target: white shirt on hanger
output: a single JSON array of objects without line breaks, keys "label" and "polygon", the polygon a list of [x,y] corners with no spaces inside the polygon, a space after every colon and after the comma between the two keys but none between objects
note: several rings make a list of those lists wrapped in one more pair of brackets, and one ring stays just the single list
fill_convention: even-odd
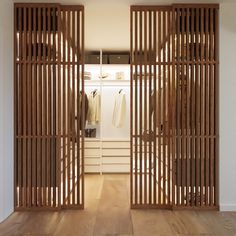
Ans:
[{"label": "white shirt on hanger", "polygon": [[119,94],[116,94],[115,99],[114,107],[113,112],[113,116],[112,123],[115,127],[119,128],[123,126],[125,120],[126,112],[126,99],[125,94],[122,90],[117,93]]}]

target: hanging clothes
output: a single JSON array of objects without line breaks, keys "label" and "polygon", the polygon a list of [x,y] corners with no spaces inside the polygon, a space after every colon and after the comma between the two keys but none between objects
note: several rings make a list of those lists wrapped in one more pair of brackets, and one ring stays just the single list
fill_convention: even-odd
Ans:
[{"label": "hanging clothes", "polygon": [[113,112],[113,116],[112,123],[115,127],[119,128],[123,126],[124,124],[126,113],[126,100],[125,93],[122,91],[124,90],[120,90],[116,96],[115,95],[115,100]]},{"label": "hanging clothes", "polygon": [[[70,114],[69,118],[70,120],[69,125],[70,123],[70,133],[72,134],[76,134],[77,132],[77,126],[79,125],[78,129],[81,130],[85,127],[86,122],[86,118],[88,110],[88,99],[86,93],[84,93],[84,111],[83,116],[84,114],[84,118],[83,120],[82,111],[82,91],[80,91],[78,95],[76,94],[78,93],[74,92],[70,89],[69,104]],[[78,123],[77,124],[77,119],[80,122]],[[73,103],[73,99],[75,99],[74,101]]]},{"label": "hanging clothes", "polygon": [[83,120],[82,112],[83,106],[82,99],[83,95],[82,97],[83,94],[82,91],[80,91],[79,96],[79,106],[80,112],[77,117],[78,117],[80,126],[80,128],[79,126],[80,130],[85,127],[87,114],[88,114],[88,98],[86,93],[84,93],[84,118]]},{"label": "hanging clothes", "polygon": [[88,99],[88,112],[87,117],[88,123],[94,125],[100,122],[100,118],[101,102],[99,91],[95,90],[91,92]]}]

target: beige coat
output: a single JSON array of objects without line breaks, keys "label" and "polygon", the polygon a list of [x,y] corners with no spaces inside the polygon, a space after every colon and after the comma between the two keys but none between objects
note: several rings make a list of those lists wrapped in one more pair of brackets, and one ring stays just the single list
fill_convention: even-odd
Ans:
[{"label": "beige coat", "polygon": [[91,92],[88,98],[88,112],[87,117],[88,123],[94,125],[100,122],[101,103],[101,100],[100,95],[98,91],[94,91],[96,92]]}]

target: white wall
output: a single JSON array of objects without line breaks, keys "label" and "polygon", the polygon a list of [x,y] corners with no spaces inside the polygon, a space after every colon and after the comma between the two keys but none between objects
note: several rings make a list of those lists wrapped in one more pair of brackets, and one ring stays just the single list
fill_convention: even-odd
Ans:
[{"label": "white wall", "polygon": [[236,3],[232,4],[222,4],[220,10],[220,202],[221,210],[232,210],[236,211],[236,158],[236,109],[235,105],[236,103],[236,32],[236,19],[235,15],[236,11]]},{"label": "white wall", "polygon": [[[221,20],[220,63],[220,144],[220,201],[221,209],[226,210],[236,210],[236,188],[234,182],[236,179],[236,151],[235,147],[236,129],[236,109],[234,109],[236,102],[236,84],[235,71],[236,65],[235,61],[236,49],[236,17],[235,19],[236,5],[235,0],[225,0],[220,9]],[[13,208],[13,72],[13,62],[12,58],[13,54],[13,3],[9,0],[0,0],[0,221],[12,212]],[[86,47],[90,49],[129,49],[129,6],[133,4],[166,4],[176,2],[190,2],[191,1],[174,0],[151,0],[147,1],[143,0],[86,0],[42,0],[39,2],[59,2],[69,4],[83,4],[85,8]],[[204,0],[203,2],[219,2],[216,0]],[[196,0],[190,0],[193,2],[199,2]],[[25,1],[19,0],[20,3]]]},{"label": "white wall", "polygon": [[8,216],[13,210],[13,52],[12,48],[13,42],[13,31],[12,33],[13,16],[12,3],[6,0],[1,0],[0,3],[0,222]]}]

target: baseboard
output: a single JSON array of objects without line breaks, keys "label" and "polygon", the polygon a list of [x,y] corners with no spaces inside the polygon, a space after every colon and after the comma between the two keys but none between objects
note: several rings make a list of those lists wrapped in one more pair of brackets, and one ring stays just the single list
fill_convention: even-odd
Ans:
[{"label": "baseboard", "polygon": [[221,204],[220,207],[220,211],[236,211],[236,204]]}]

